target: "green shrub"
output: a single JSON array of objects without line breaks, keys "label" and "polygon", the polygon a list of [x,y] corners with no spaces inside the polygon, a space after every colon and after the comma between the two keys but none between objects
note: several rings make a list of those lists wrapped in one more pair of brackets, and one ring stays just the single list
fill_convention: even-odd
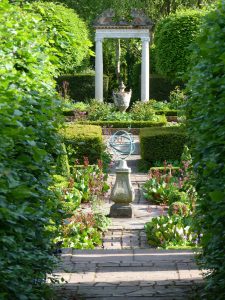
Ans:
[{"label": "green shrub", "polygon": [[45,33],[45,26],[35,15],[24,11],[19,7],[9,4],[7,0],[1,0],[0,5],[0,19],[5,21],[0,22],[0,72],[1,76],[0,85],[0,104],[1,108],[0,129],[0,216],[1,223],[0,230],[0,299],[30,299],[34,300],[49,299],[49,286],[45,282],[46,276],[52,273],[56,260],[53,254],[54,246],[51,240],[55,235],[55,230],[49,225],[58,223],[60,218],[58,200],[49,188],[53,182],[51,174],[55,165],[55,157],[57,157],[59,137],[57,133],[57,129],[59,122],[60,101],[57,100],[53,78],[56,74],[55,67],[51,62],[56,61],[52,55],[53,51]]},{"label": "green shrub", "polygon": [[140,139],[141,155],[142,159],[152,162],[156,161],[173,160],[180,160],[182,153],[183,153],[184,145],[187,140],[186,134],[185,134],[184,130],[178,127],[164,127],[160,128],[144,128],[140,130]]},{"label": "green shrub", "polygon": [[49,39],[49,43],[57,50],[57,54],[60,61],[60,65],[61,73],[73,72],[81,65],[83,60],[91,54],[90,49],[89,49],[92,45],[88,37],[88,31],[86,25],[78,16],[73,9],[70,9],[65,6],[58,3],[36,1],[30,6],[24,6],[24,9],[34,12],[40,16],[44,22],[45,27],[44,30],[48,35]]},{"label": "green shrub", "polygon": [[102,136],[102,130],[100,126],[88,125],[81,125],[73,123],[69,123],[61,132],[64,142],[66,146],[68,155],[69,157],[70,165],[73,166],[76,160],[83,161],[84,157],[88,157],[90,163],[96,163],[98,159],[100,159],[102,155],[104,148]]},{"label": "green shrub", "polygon": [[202,16],[204,15],[203,11],[197,10],[193,10],[189,9],[185,10],[179,11],[166,17],[158,22],[156,27],[154,39],[155,44],[156,48],[155,50],[156,60],[156,68],[159,73],[173,80],[179,79],[186,71],[191,61],[190,57],[191,53],[190,45],[194,42],[195,38],[199,31],[199,26],[201,22]]},{"label": "green shrub", "polygon": [[[82,73],[80,74],[75,74],[63,75],[57,78],[58,87],[57,87],[60,92],[64,95],[63,86],[63,82],[67,81],[69,85],[68,87],[68,91],[67,96],[68,96],[75,101],[88,101],[95,98],[95,74],[90,74]],[[104,98],[106,99],[108,95],[108,86],[109,80],[108,76],[104,75],[103,78],[103,88]]]},{"label": "green shrub", "polygon": [[174,90],[170,92],[170,96],[169,98],[170,102],[169,104],[171,109],[177,110],[184,109],[184,107],[186,103],[186,97],[184,91],[177,86],[176,86]]},{"label": "green shrub", "polygon": [[107,120],[107,118],[111,116],[111,114],[116,112],[116,107],[112,104],[110,103],[100,102],[94,99],[90,102],[90,104],[88,108],[88,119],[92,121],[103,120]]},{"label": "green shrub", "polygon": [[159,120],[160,119],[156,114],[155,116],[155,112],[149,104],[149,102],[145,102],[137,101],[132,106],[130,110],[130,114],[132,114],[132,118],[133,120],[144,121],[153,121],[155,122]]},{"label": "green shrub", "polygon": [[118,128],[136,128],[153,127],[157,127],[166,125],[167,121],[165,116],[160,116],[160,118],[158,122],[148,121],[79,121],[79,125],[80,124],[88,125],[86,124],[93,125],[98,125],[102,127],[106,127],[111,128],[109,127]]},{"label": "green shrub", "polygon": [[177,110],[173,110],[169,109],[171,110],[157,110],[154,112],[158,115],[173,116],[177,116],[179,111]]},{"label": "green shrub", "polygon": [[224,186],[225,180],[225,149],[224,145],[225,137],[225,107],[224,103],[225,95],[225,76],[224,51],[225,37],[224,33],[225,29],[225,0],[219,0],[216,9],[212,11],[205,17],[200,36],[198,37],[193,59],[193,67],[190,71],[189,89],[190,97],[188,104],[188,117],[189,115],[188,127],[189,135],[192,141],[192,146],[191,151],[197,177],[196,187],[200,197],[197,203],[197,221],[203,232],[202,246],[203,246],[201,265],[203,269],[210,270],[205,280],[206,286],[203,297],[206,299],[216,299],[220,300],[225,299],[225,262],[224,258],[225,246],[225,190]]},{"label": "green shrub", "polygon": [[178,202],[174,202],[169,206],[168,213],[169,215],[173,215],[186,216],[188,213],[189,209],[187,205],[188,204],[182,203],[184,202],[176,201]]}]

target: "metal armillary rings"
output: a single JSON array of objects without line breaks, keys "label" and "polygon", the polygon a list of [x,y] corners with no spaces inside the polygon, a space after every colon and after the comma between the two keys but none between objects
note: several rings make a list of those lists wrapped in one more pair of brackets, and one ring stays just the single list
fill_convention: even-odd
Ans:
[{"label": "metal armillary rings", "polygon": [[116,132],[110,137],[110,138],[108,142],[108,146],[113,152],[116,156],[118,158],[122,160],[124,160],[133,153],[135,149],[134,142],[133,138],[131,134],[125,131],[121,130],[120,130]]}]

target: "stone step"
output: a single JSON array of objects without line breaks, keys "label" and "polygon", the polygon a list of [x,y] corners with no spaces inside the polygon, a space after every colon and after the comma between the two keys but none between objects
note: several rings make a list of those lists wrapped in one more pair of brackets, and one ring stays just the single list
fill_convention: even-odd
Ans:
[{"label": "stone step", "polygon": [[67,283],[57,287],[57,293],[60,299],[74,300],[77,295],[84,297],[82,299],[142,299],[189,299],[189,296],[193,294],[196,288],[202,284],[202,274],[198,269],[194,261],[194,252],[187,250],[162,250],[144,249],[122,250],[80,250],[64,249],[63,251],[61,264],[54,274],[64,277]]}]

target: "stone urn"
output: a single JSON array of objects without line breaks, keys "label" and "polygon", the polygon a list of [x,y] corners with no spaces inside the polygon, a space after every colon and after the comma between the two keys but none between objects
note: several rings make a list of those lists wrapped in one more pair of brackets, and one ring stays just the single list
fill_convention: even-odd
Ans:
[{"label": "stone urn", "polygon": [[132,92],[131,88],[129,92],[125,92],[125,89],[126,87],[122,81],[121,81],[118,92],[114,92],[113,90],[113,98],[115,106],[118,108],[120,112],[125,112],[126,110],[129,106],[132,93]]}]

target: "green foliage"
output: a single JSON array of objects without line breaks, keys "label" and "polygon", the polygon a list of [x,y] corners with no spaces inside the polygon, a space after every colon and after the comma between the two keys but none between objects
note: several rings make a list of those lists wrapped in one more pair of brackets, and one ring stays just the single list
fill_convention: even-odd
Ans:
[{"label": "green foliage", "polygon": [[[58,88],[59,92],[64,96],[63,85],[64,82],[68,82],[68,91],[67,96],[68,96],[73,100],[77,102],[78,101],[89,101],[95,97],[95,74],[90,74],[83,73],[79,74],[75,74],[63,75],[57,78]],[[103,78],[103,88],[104,98],[107,98],[108,92],[108,86],[109,80],[108,76],[104,75]]]},{"label": "green foliage", "polygon": [[68,116],[70,111],[71,112],[70,115],[74,115],[73,114],[74,111],[81,112],[86,112],[88,109],[88,104],[83,102],[77,102],[73,103],[71,100],[65,107],[63,111],[63,113],[66,112],[68,112]]},{"label": "green foliage", "polygon": [[84,160],[84,165],[75,165],[73,169],[72,176],[74,180],[74,185],[82,194],[82,201],[85,202],[89,202],[98,199],[98,200],[104,198],[105,193],[108,191],[109,187],[106,181],[107,181],[107,175],[103,173],[103,168],[102,161],[98,160],[98,165],[90,165],[88,160],[86,157]]},{"label": "green foliage", "polygon": [[184,91],[177,86],[176,86],[174,90],[170,92],[170,98],[169,96],[170,104],[170,108],[176,110],[183,109],[186,103],[186,97]]},{"label": "green foliage", "polygon": [[205,14],[199,10],[183,10],[176,13],[172,14],[165,18],[160,21],[157,25],[155,32],[155,37],[154,41],[156,46],[156,67],[159,73],[168,77],[173,80],[180,79],[187,69],[190,63],[190,59],[191,51],[190,46],[194,41],[199,31],[199,25],[201,24],[202,16]]},{"label": "green foliage", "polygon": [[101,127],[92,125],[81,125],[73,123],[68,123],[66,127],[61,130],[62,137],[66,146],[70,164],[72,166],[74,165],[76,160],[83,161],[84,157],[88,157],[90,163],[96,163],[98,159],[100,159],[102,155],[104,148],[102,136],[102,131]]},{"label": "green foliage", "polygon": [[79,122],[79,124],[83,124],[88,125],[86,124],[95,125],[111,128],[111,127],[116,128],[139,128],[152,127],[156,127],[163,126],[167,124],[167,121],[164,115],[163,116],[159,116],[159,121],[155,122],[151,121],[111,121],[83,121]]},{"label": "green foliage", "polygon": [[93,99],[90,103],[88,110],[88,118],[90,121],[105,120],[111,116],[111,114],[116,112],[116,109],[114,105],[113,104],[105,103],[105,102],[103,103]]},{"label": "green foliage", "polygon": [[187,170],[190,163],[184,163],[183,168],[175,168],[165,162],[163,168],[150,168],[149,178],[143,186],[145,198],[153,203],[169,205],[174,202],[178,202],[188,203],[188,193],[189,186],[188,182],[190,179],[190,175]]},{"label": "green foliage", "polygon": [[78,16],[74,11],[75,10],[70,9],[65,6],[58,3],[56,4],[52,2],[43,2],[39,1],[33,3],[32,6],[28,6],[28,9],[25,4],[24,8],[37,14],[44,22],[45,26],[44,30],[48,35],[49,39],[49,43],[57,50],[57,54],[60,59],[60,65],[61,73],[73,72],[81,65],[83,60],[91,54],[90,49],[89,49],[92,45],[88,37],[88,31],[86,25]]},{"label": "green foliage", "polygon": [[215,2],[215,0],[185,0],[185,2],[182,0],[141,0],[143,1],[135,0],[123,0],[122,2],[119,0],[93,0],[91,3],[90,0],[56,0],[54,1],[65,3],[69,7],[73,8],[83,18],[91,24],[95,18],[105,10],[109,8],[113,8],[116,13],[116,19],[125,18],[129,19],[130,10],[134,8],[140,9],[146,13],[155,23],[164,16],[174,12],[181,7],[201,7],[206,4]]},{"label": "green foliage", "polygon": [[159,116],[155,115],[155,112],[149,104],[148,102],[144,102],[138,101],[139,102],[135,102],[132,106],[130,112],[132,115],[132,119],[135,120],[148,121],[152,121],[156,122],[160,120]]},{"label": "green foliage", "polygon": [[199,243],[199,234],[194,230],[192,217],[189,216],[185,217],[177,215],[167,216],[162,215],[158,217],[154,218],[149,222],[145,224],[145,228],[149,245],[162,248],[168,248],[172,246],[189,246],[196,247]]},{"label": "green foliage", "polygon": [[78,208],[81,203],[82,197],[82,193],[75,187],[74,182],[72,178],[68,179],[68,177],[64,177],[59,175],[54,175],[53,177],[54,181],[55,181],[53,186],[51,188],[55,193],[57,195],[61,205],[61,211],[64,218],[69,217],[71,217],[76,209]]},{"label": "green foliage", "polygon": [[203,231],[204,237],[202,241],[203,250],[201,259],[202,268],[209,270],[206,282],[206,288],[203,297],[207,299],[216,299],[221,300],[225,298],[225,262],[224,258],[225,244],[225,225],[224,221],[225,213],[225,191],[224,187],[225,177],[225,149],[224,145],[225,135],[225,107],[224,103],[225,95],[225,60],[224,49],[225,37],[224,33],[225,29],[225,0],[218,1],[216,9],[212,11],[205,17],[197,43],[194,51],[193,66],[190,72],[189,88],[190,98],[187,108],[189,119],[188,124],[189,136],[191,137],[193,146],[191,150],[197,176],[196,188],[200,196],[197,206],[197,213],[199,226]]},{"label": "green foliage", "polygon": [[161,128],[142,128],[140,131],[140,139],[141,155],[142,159],[152,162],[156,161],[173,160],[180,160],[183,150],[185,142],[186,144],[187,139],[186,135],[183,129],[179,127],[163,127]]},{"label": "green foliage", "polygon": [[57,154],[57,146],[59,138],[57,133],[59,108],[59,102],[55,94],[54,83],[52,79],[56,74],[55,67],[51,62],[57,62],[52,55],[52,50],[45,32],[45,28],[39,18],[22,10],[18,7],[8,4],[8,0],[1,0],[0,5],[0,19],[5,21],[0,22],[0,72],[1,76],[0,87],[0,107],[1,111],[0,124],[0,247],[0,299],[28,299],[32,300],[49,299],[48,286],[45,283],[46,274],[51,274],[56,260],[53,254],[54,246],[50,240],[55,236],[55,231],[48,225],[56,223],[60,216],[58,212],[58,200],[49,188],[52,180],[50,175],[55,164],[54,158]]},{"label": "green foliage", "polygon": [[69,247],[77,249],[94,249],[98,245],[100,246],[102,243],[101,236],[101,232],[99,231],[96,223],[94,214],[91,212],[82,212],[81,210],[77,210],[73,216],[65,221],[63,225],[60,226],[60,234],[55,240],[55,242],[62,242],[62,246],[67,248]]}]

